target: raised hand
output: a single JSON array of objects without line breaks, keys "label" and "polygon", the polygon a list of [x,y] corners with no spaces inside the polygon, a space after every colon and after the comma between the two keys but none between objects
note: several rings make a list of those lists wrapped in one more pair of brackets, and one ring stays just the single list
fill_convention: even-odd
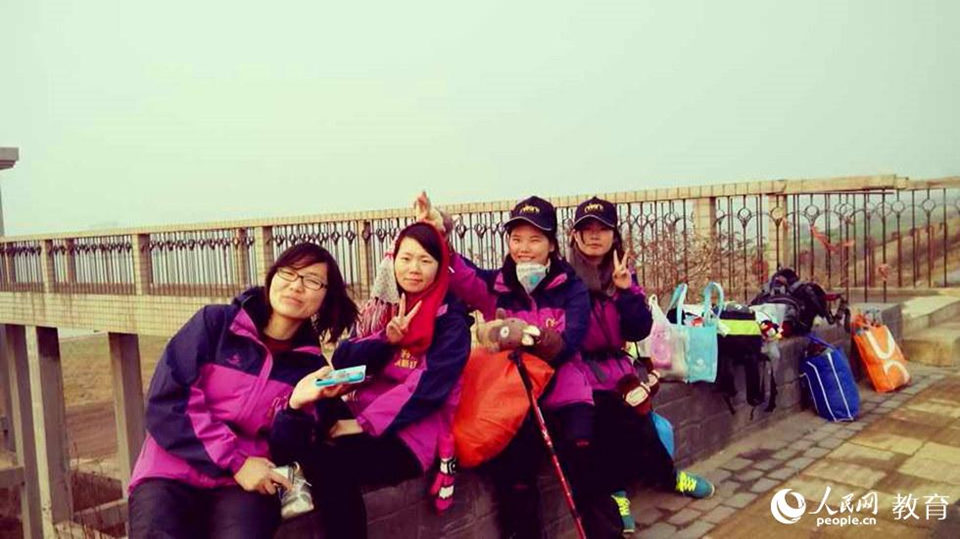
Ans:
[{"label": "raised hand", "polygon": [[444,236],[449,233],[452,228],[452,221],[449,216],[433,207],[431,202],[425,191],[422,191],[416,198],[413,204],[415,211],[417,222],[425,222],[432,225]]},{"label": "raised hand", "polygon": [[615,286],[620,289],[626,289],[630,288],[632,281],[627,262],[629,257],[625,255],[621,261],[616,249],[613,249],[613,268],[612,279]]},{"label": "raised hand", "polygon": [[420,301],[406,314],[406,298],[405,294],[401,294],[398,313],[388,323],[386,327],[386,340],[392,344],[396,344],[400,342],[406,334],[409,327],[410,322],[416,315],[419,311],[422,304]]},{"label": "raised hand", "polygon": [[432,207],[431,202],[425,191],[422,191],[415,199],[413,205],[415,211],[417,221],[427,221]]}]

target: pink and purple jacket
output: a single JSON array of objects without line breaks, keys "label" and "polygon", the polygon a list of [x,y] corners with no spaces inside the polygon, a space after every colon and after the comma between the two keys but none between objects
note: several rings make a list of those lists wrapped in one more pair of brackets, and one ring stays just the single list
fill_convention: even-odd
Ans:
[{"label": "pink and purple jacket", "polygon": [[264,326],[267,318],[263,288],[255,287],[243,292],[229,305],[209,305],[200,309],[171,339],[158,363],[149,388],[146,410],[147,435],[131,477],[130,492],[142,481],[152,478],[174,479],[196,487],[207,488],[237,485],[233,477],[249,456],[269,457],[267,434],[277,410],[284,407],[297,381],[325,364],[315,336],[305,323],[294,337],[292,349],[274,356],[262,342],[258,328]]},{"label": "pink and purple jacket", "polygon": [[594,391],[613,391],[622,376],[637,373],[634,365],[624,350],[625,341],[639,341],[649,335],[652,324],[652,317],[642,288],[638,285],[634,274],[632,287],[624,290],[617,289],[613,297],[598,293],[591,293],[591,308],[588,331],[581,345],[581,353],[584,361],[589,369],[588,379]]},{"label": "pink and purple jacket", "polygon": [[[438,452],[438,441],[443,433],[448,432],[459,398],[462,373],[469,356],[471,342],[470,329],[472,319],[463,304],[449,293],[437,312],[432,342],[425,353],[418,355],[388,344],[382,331],[360,339],[354,338],[341,342],[332,356],[332,363],[338,369],[365,364],[374,377],[345,398],[346,404],[366,434],[376,437],[394,435],[400,438],[416,457],[425,471],[434,463]],[[271,438],[271,447],[283,447],[283,452],[290,460],[304,460],[298,455],[303,451],[309,451],[309,435],[304,434],[315,427],[312,419],[302,412],[286,409],[277,414]],[[321,440],[323,432],[316,437]]]},{"label": "pink and purple jacket", "polygon": [[560,258],[552,259],[548,276],[528,295],[516,279],[515,264],[508,255],[501,270],[482,270],[458,254],[453,254],[451,264],[454,272],[450,282],[450,289],[471,308],[480,311],[486,320],[493,320],[499,307],[504,309],[508,317],[515,317],[542,328],[552,328],[560,332],[565,345],[554,361],[556,373],[541,401],[544,407],[551,410],[577,403],[593,404],[592,391],[588,378],[588,370],[580,356],[579,349],[587,330],[590,302],[586,287],[570,266]]}]

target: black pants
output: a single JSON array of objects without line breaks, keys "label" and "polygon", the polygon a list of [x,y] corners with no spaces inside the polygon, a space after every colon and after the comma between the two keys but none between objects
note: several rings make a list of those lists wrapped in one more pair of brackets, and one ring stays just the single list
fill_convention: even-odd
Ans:
[{"label": "black pants", "polygon": [[361,487],[394,485],[422,474],[420,462],[407,446],[398,437],[388,435],[376,438],[363,433],[330,439],[315,445],[316,449],[303,464],[306,479],[310,482],[315,505],[321,513],[326,537],[340,539],[366,538],[367,534],[367,518]]},{"label": "black pants", "polygon": [[[619,537],[621,530],[620,518],[610,493],[602,490],[592,466],[595,458],[593,445],[595,413],[594,407],[586,404],[573,404],[544,415],[564,473],[571,486],[575,502],[588,536],[592,538]],[[531,414],[504,451],[485,466],[493,481],[498,502],[498,520],[502,536],[513,538],[540,538],[544,536],[537,479],[546,456],[545,445],[537,423]]]},{"label": "black pants", "polygon": [[658,488],[671,491],[675,488],[676,472],[674,461],[660,440],[650,414],[640,415],[625,403],[619,394],[609,391],[595,391],[593,395],[596,407],[595,440],[595,468],[598,487],[608,493],[626,489],[628,485],[642,479]]},{"label": "black pants", "polygon": [[131,539],[237,538],[248,539],[272,537],[280,523],[279,497],[244,491],[239,486],[210,489],[194,487],[178,481],[167,479],[147,479],[134,489],[129,499],[129,526]]}]

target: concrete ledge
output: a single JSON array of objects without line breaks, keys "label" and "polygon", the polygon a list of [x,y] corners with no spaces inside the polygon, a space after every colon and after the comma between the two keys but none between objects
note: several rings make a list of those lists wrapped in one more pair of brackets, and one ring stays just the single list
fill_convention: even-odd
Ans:
[{"label": "concrete ledge", "polygon": [[[229,303],[233,297],[198,296],[193,297],[134,295],[37,293],[2,291],[0,295],[0,320],[7,324],[38,325],[50,327],[86,329],[168,337],[172,335],[201,307],[208,304]],[[237,287],[238,293],[243,287]]]},{"label": "concrete ledge", "polygon": [[903,304],[904,334],[910,334],[947,322],[957,319],[960,315],[960,298],[949,296],[927,296],[908,299]]},{"label": "concrete ledge", "polygon": [[939,324],[913,333],[901,344],[907,359],[911,362],[944,367],[954,367],[960,365],[960,323],[953,322]]}]

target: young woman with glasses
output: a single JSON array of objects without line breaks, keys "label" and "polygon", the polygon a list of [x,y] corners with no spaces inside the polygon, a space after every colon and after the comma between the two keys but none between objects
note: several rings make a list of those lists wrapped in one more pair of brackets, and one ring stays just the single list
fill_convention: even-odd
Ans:
[{"label": "young woman with glasses", "polygon": [[354,321],[358,310],[348,294],[337,263],[327,250],[313,244],[302,242],[284,251],[266,274],[265,287],[254,287],[238,295],[230,305],[208,305],[200,309],[171,339],[157,365],[149,389],[146,412],[147,435],[131,478],[129,506],[130,537],[196,537],[271,538],[281,520],[276,486],[290,487],[288,480],[272,471],[267,435],[277,410],[284,408],[297,382],[309,373],[323,378],[330,370],[318,347],[321,335],[333,343]]}]

